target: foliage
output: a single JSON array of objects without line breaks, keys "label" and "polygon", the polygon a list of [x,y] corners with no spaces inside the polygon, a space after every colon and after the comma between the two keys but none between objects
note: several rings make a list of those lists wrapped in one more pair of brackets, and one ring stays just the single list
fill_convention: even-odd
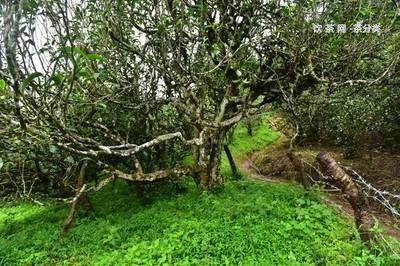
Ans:
[{"label": "foliage", "polygon": [[[68,175],[57,162],[92,160],[100,171],[110,173],[102,178],[114,176],[139,182],[166,178],[170,173],[192,175],[203,190],[223,183],[220,173],[220,165],[222,145],[227,133],[235,125],[269,103],[274,103],[282,107],[294,123],[299,123],[299,96],[306,94],[327,97],[363,87],[374,89],[382,86],[395,87],[399,61],[398,34],[392,33],[398,29],[397,3],[387,0],[374,3],[363,0],[337,3],[316,1],[233,1],[215,0],[199,3],[191,1],[93,1],[63,1],[55,0],[27,1],[17,0],[0,3],[2,33],[0,76],[1,84],[0,113],[6,133],[11,138],[18,134],[30,151],[22,156],[33,179],[50,190],[54,190],[39,168],[50,169],[58,176]],[[313,34],[313,23],[354,23],[358,20],[370,23],[377,20],[382,28],[382,34],[362,34]],[[13,187],[10,176],[23,176],[16,161],[17,155],[5,162],[15,166],[4,174],[8,187]],[[182,155],[191,152],[193,161],[191,167],[179,165]],[[76,187],[74,178],[65,178],[67,187]],[[47,158],[55,154],[59,158],[50,162]],[[62,187],[59,178],[53,182]],[[52,147],[45,153],[42,147]]]},{"label": "foliage", "polygon": [[[298,104],[294,109],[297,115],[294,122],[291,117],[288,119],[294,123],[298,123],[301,127],[300,142],[314,141],[343,146],[350,155],[361,146],[371,149],[381,147],[394,147],[400,143],[400,108],[400,90],[390,87],[364,90],[360,90],[353,93],[350,91],[340,91],[328,96],[320,95],[305,95],[297,99]],[[288,117],[286,114],[282,113],[283,116]]]},{"label": "foliage", "polygon": [[366,250],[354,236],[355,231],[350,222],[345,222],[333,211],[320,202],[318,195],[306,195],[300,187],[284,184],[280,185],[244,180],[228,183],[225,189],[216,195],[196,190],[193,183],[189,183],[189,192],[183,195],[168,197],[159,197],[150,205],[140,205],[138,201],[133,199],[128,186],[120,182],[93,196],[92,200],[95,210],[95,215],[85,216],[83,209],[79,213],[77,223],[68,236],[59,240],[59,229],[67,208],[63,205],[54,203],[46,206],[39,206],[28,203],[15,205],[6,203],[1,209],[0,222],[0,257],[3,264],[135,264],[150,265],[167,263],[183,265],[194,264],[242,264],[246,265],[263,264],[345,264],[396,263],[384,254],[374,254]]},{"label": "foliage", "polygon": [[[399,8],[398,4],[393,2],[386,6],[376,5],[369,1],[343,1],[338,3],[327,4],[319,16],[313,17],[305,23],[309,25],[318,24],[324,25],[331,24],[335,25],[345,23],[348,28],[346,34],[314,34],[311,41],[315,40],[309,60],[313,78],[321,82],[312,89],[299,92],[295,88],[291,91],[282,91],[284,98],[282,103],[275,103],[276,107],[293,127],[293,138],[301,144],[311,141],[316,141],[344,146],[348,155],[352,155],[358,147],[365,145],[370,149],[382,146],[391,147],[400,143],[399,134],[399,123],[400,111],[398,107],[400,103],[398,73],[399,69],[397,60],[399,55],[399,20],[398,16]],[[379,24],[382,30],[379,35],[354,34],[349,26],[361,21],[364,24]],[[307,1],[308,7],[316,5],[315,1]],[[319,62],[311,62],[314,56],[318,57]],[[342,79],[341,86],[337,82],[337,78]],[[289,16],[295,24],[296,17]],[[394,74],[389,76],[384,75],[390,72]],[[366,52],[373,47],[374,51]],[[288,10],[294,12],[296,8]],[[361,77],[355,80],[355,76]],[[346,53],[346,58],[342,57]]]}]

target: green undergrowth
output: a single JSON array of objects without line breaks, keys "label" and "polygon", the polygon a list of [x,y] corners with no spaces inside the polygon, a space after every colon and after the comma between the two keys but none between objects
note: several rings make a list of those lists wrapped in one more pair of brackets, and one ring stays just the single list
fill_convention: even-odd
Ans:
[{"label": "green undergrowth", "polygon": [[241,122],[235,129],[231,143],[228,143],[232,153],[237,156],[248,154],[261,149],[267,145],[271,144],[279,138],[279,133],[274,131],[267,126],[267,122],[268,116],[264,115],[261,119],[260,124],[253,126],[253,132],[252,136],[249,136],[247,130]]},{"label": "green undergrowth", "polygon": [[387,260],[388,258],[374,256],[362,247],[351,224],[343,220],[332,210],[321,203],[317,194],[306,195],[300,187],[286,184],[275,184],[246,180],[227,183],[224,189],[218,193],[199,192],[190,181],[188,193],[167,197],[161,196],[148,205],[141,205],[134,199],[130,190],[124,183],[118,182],[114,187],[110,186],[91,197],[95,212],[87,216],[80,209],[75,225],[64,239],[59,238],[60,229],[67,210],[64,204],[52,204],[45,207],[26,203],[1,207],[0,226],[0,265],[62,264],[91,265],[153,265],[158,264],[199,265],[216,264],[270,265],[275,264],[288,265],[311,264],[328,265],[343,264],[360,265]]},{"label": "green undergrowth", "polygon": [[[216,193],[200,192],[190,178],[184,178],[179,182],[188,188],[184,194],[170,193],[152,194],[151,200],[144,205],[136,199],[127,185],[121,181],[108,185],[105,189],[89,196],[95,211],[86,215],[82,209],[78,210],[76,222],[66,237],[61,239],[59,234],[68,209],[68,205],[48,201],[44,207],[29,203],[5,203],[0,201],[0,259],[0,265],[185,265],[368,265],[396,265],[400,263],[379,248],[373,251],[369,251],[361,245],[352,222],[344,219],[335,211],[321,202],[321,198],[317,192],[305,193],[301,187],[288,184],[274,184],[245,178],[235,181],[227,181],[224,187]],[[254,135],[250,138],[242,125],[237,128],[230,147],[235,157],[257,150],[274,141],[279,136],[263,125],[253,128]],[[222,172],[228,175],[230,170],[226,158],[222,157]]]}]

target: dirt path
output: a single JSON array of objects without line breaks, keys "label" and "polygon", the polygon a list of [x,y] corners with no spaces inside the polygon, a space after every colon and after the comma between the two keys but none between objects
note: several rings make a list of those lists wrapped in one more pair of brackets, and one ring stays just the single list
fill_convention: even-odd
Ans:
[{"label": "dirt path", "polygon": [[267,181],[275,183],[281,183],[286,181],[282,179],[273,178],[275,177],[268,176],[261,174],[259,170],[255,166],[250,159],[245,159],[245,160],[240,162],[240,169],[247,175],[252,177],[253,178],[265,181]]},{"label": "dirt path", "polygon": [[[254,164],[250,158],[239,160],[240,170],[248,176],[258,180],[275,183],[294,183],[289,180],[281,178],[274,177],[266,175],[263,175],[260,171]],[[349,219],[354,219],[354,214],[352,209],[350,205],[342,196],[337,193],[332,193],[324,192],[324,200],[325,204],[333,207],[339,211],[343,216]],[[393,226],[399,222],[391,216],[387,214],[379,212],[372,211],[372,215],[378,219],[380,225],[388,235],[400,240],[400,230],[396,230]]]}]

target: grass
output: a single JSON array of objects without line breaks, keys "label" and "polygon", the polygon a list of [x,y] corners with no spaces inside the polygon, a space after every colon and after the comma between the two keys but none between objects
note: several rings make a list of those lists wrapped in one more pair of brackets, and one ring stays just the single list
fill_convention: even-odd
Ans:
[{"label": "grass", "polygon": [[279,134],[268,127],[266,125],[267,116],[264,116],[261,120],[260,125],[254,126],[253,129],[253,135],[251,136],[248,135],[247,130],[240,122],[236,128],[233,137],[232,141],[229,145],[232,153],[237,156],[254,152],[254,151],[259,150],[275,141],[279,138]]},{"label": "grass", "polygon": [[[50,202],[43,207],[29,203],[4,203],[0,210],[0,265],[149,265],[211,265],[231,264],[236,265],[348,265],[398,265],[394,259],[385,255],[369,251],[361,245],[351,221],[344,220],[333,210],[322,203],[317,192],[305,193],[301,187],[295,185],[277,184],[251,180],[247,178],[237,181],[228,181],[223,190],[217,193],[199,192],[192,181],[188,178],[184,180],[188,187],[188,192],[184,194],[160,194],[153,198],[151,203],[142,205],[134,198],[126,183],[118,182],[91,196],[95,211],[88,216],[80,209],[75,225],[64,239],[59,238],[60,229],[68,208],[65,204]],[[274,134],[264,126],[256,127],[252,140],[239,126],[235,135],[232,150],[236,156],[259,148],[275,140]],[[227,162],[223,161],[222,168],[227,167]]]},{"label": "grass", "polygon": [[355,232],[350,224],[342,220],[330,209],[321,203],[316,196],[305,195],[298,186],[280,185],[244,180],[228,183],[223,191],[217,194],[199,193],[192,184],[187,194],[157,199],[150,205],[141,206],[132,196],[131,192],[124,183],[119,183],[93,196],[95,213],[87,217],[81,212],[75,226],[66,238],[59,240],[59,231],[66,212],[65,206],[58,204],[43,207],[29,204],[8,205],[2,208],[0,231],[0,256],[4,264],[50,264],[54,263],[67,264],[145,264],[150,265],[166,263],[171,264],[232,264],[263,265],[292,263],[319,264],[340,264],[365,259],[364,250],[357,239],[349,240]]},{"label": "grass", "polygon": [[[235,129],[231,143],[229,143],[229,147],[232,154],[235,159],[237,164],[246,157],[246,155],[261,149],[267,145],[271,144],[279,138],[279,134],[266,126],[266,122],[267,116],[261,117],[261,125],[254,126],[252,136],[249,136],[247,130],[243,124],[239,123]],[[227,177],[231,176],[231,171],[226,154],[223,151],[221,158],[221,174]]]}]

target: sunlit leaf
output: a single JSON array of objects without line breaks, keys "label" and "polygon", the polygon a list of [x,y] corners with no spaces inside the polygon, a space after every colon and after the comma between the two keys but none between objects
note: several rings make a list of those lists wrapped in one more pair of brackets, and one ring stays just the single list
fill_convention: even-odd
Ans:
[{"label": "sunlit leaf", "polygon": [[6,85],[6,82],[2,79],[0,79],[0,90],[1,90],[5,89]]},{"label": "sunlit leaf", "polygon": [[86,56],[89,60],[96,61],[103,61],[104,59],[101,55],[97,54],[87,54]]}]

